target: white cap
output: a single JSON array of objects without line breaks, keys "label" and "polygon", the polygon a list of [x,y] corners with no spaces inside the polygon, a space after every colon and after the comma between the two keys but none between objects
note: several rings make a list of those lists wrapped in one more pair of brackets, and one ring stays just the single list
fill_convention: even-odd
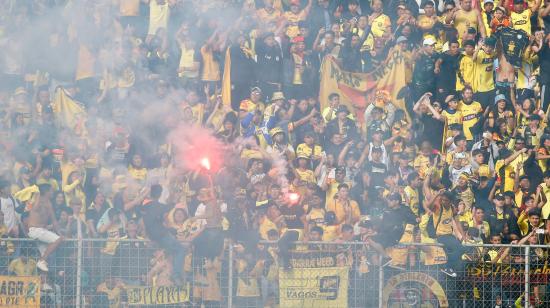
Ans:
[{"label": "white cap", "polygon": [[484,0],[483,4],[492,3],[494,3],[494,0]]},{"label": "white cap", "polygon": [[429,45],[430,46],[435,44],[436,42],[432,37],[428,37],[423,40],[423,45],[425,46]]}]

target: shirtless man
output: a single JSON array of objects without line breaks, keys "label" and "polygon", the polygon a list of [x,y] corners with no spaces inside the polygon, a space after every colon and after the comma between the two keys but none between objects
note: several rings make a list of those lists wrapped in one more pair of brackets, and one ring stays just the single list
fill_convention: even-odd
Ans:
[{"label": "shirtless man", "polygon": [[39,199],[32,208],[29,215],[29,230],[28,234],[30,238],[34,239],[39,241],[38,247],[42,256],[36,265],[41,270],[47,272],[48,270],[46,259],[62,242],[63,238],[46,228],[51,223],[55,231],[59,233],[59,227],[56,220],[53,208],[50,201],[52,196],[51,186],[48,184],[38,184],[40,195]]},{"label": "shirtless man", "polygon": [[467,0],[461,0],[460,8],[454,8],[452,13],[446,16],[445,22],[449,24],[453,21],[454,26],[458,33],[459,38],[463,38],[467,33],[468,28],[473,28],[480,33],[483,38],[487,37],[486,36],[485,29],[481,15],[479,11],[473,8],[472,9],[471,1]]}]

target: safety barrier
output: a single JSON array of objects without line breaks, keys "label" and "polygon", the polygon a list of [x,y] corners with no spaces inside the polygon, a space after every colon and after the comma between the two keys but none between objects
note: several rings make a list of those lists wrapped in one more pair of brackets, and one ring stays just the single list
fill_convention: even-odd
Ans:
[{"label": "safety barrier", "polygon": [[214,257],[202,257],[191,251],[184,261],[185,279],[181,285],[175,287],[171,274],[173,270],[170,256],[148,241],[123,239],[119,240],[94,239],[66,240],[48,260],[49,273],[41,273],[35,268],[39,255],[35,241],[25,239],[1,239],[0,244],[0,306],[35,307],[147,307],[153,305],[180,307],[433,307],[517,307],[550,306],[545,288],[550,270],[547,258],[548,246],[490,245],[469,245],[462,248],[460,260],[455,265],[456,276],[444,269],[450,267],[442,245],[411,243],[403,244],[387,249],[390,259],[380,257],[363,242],[302,242],[283,247],[274,242],[262,242],[252,251],[226,241],[223,253]]}]

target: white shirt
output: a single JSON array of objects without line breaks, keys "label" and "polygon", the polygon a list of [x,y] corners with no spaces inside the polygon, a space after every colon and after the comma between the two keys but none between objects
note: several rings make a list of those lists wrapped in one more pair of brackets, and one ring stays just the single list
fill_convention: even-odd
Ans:
[{"label": "white shirt", "polygon": [[[206,210],[206,206],[204,203],[200,203],[197,208],[195,212],[195,216],[200,216],[205,215]],[[227,211],[227,205],[226,203],[223,203],[219,204],[221,212],[224,213],[228,212]],[[198,221],[200,224],[201,225],[206,225],[206,219],[199,219]]]},{"label": "white shirt", "polygon": [[[4,222],[8,229],[8,232],[12,230],[17,227],[18,221],[18,216],[15,210],[16,206],[18,206],[17,201],[16,202],[15,199],[8,198],[4,198],[0,197],[0,209],[3,213],[4,215]],[[15,204],[14,203],[13,201],[15,201]]]}]

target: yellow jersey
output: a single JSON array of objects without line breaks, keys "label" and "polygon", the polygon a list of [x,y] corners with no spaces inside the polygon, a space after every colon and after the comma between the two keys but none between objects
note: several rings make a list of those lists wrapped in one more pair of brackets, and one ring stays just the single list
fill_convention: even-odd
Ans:
[{"label": "yellow jersey", "polygon": [[371,32],[375,38],[381,37],[387,32],[390,27],[391,29],[391,21],[389,17],[387,15],[381,14],[373,20],[371,27]]},{"label": "yellow jersey", "polygon": [[404,190],[407,202],[407,204],[413,213],[418,217],[419,215],[419,198],[417,190],[416,190],[409,186],[406,186]]},{"label": "yellow jersey", "polygon": [[[501,179],[501,193],[508,191],[513,191],[514,185],[515,172],[517,164],[521,163],[522,164],[527,160],[528,156],[526,153],[521,153],[517,158],[507,165],[504,165],[504,160],[498,160],[495,165],[495,169],[496,173]],[[523,175],[523,168],[522,170],[519,176]],[[502,170],[500,169],[505,168]]]},{"label": "yellow jersey", "polygon": [[493,64],[494,60],[494,55],[488,54],[482,49],[480,49],[475,60],[475,74],[473,86],[474,92],[487,92],[495,89],[494,78]]},{"label": "yellow jersey", "polygon": [[166,29],[168,25],[168,21],[170,13],[169,1],[165,1],[164,4],[159,4],[157,1],[153,0],[149,2],[150,7],[149,14],[149,24],[148,35],[155,35],[158,29],[162,28]]},{"label": "yellow jersey", "polygon": [[465,54],[463,54],[459,61],[459,67],[457,72],[456,85],[456,90],[461,91],[467,83],[472,87],[473,85],[475,74],[475,70],[474,72],[475,65],[474,61],[473,56],[469,56]]},{"label": "yellow jersey", "polygon": [[[452,208],[446,209],[440,205],[440,208],[433,212],[433,220],[434,228],[436,228],[436,236],[449,235],[453,235],[453,227],[452,223],[453,219],[453,213]],[[443,211],[440,218],[440,211]]]},{"label": "yellow jersey", "polygon": [[546,183],[542,183],[540,186],[542,187],[542,192],[546,197],[547,202],[543,205],[542,210],[542,216],[541,218],[547,220],[550,215],[550,187],[547,186]]},{"label": "yellow jersey", "polygon": [[511,22],[512,26],[512,28],[525,31],[527,34],[531,34],[531,20],[530,22],[531,14],[531,10],[527,9],[526,8],[523,12],[519,13],[512,11],[510,15]]},{"label": "yellow jersey", "polygon": [[465,137],[469,141],[473,140],[473,135],[470,130],[470,128],[474,127],[477,123],[483,111],[483,109],[480,103],[475,101],[471,102],[470,104],[466,104],[461,100],[458,105],[458,109],[462,115],[463,132]]},{"label": "yellow jersey", "polygon": [[[352,200],[348,200],[348,202],[344,203],[340,202],[340,201],[336,199],[330,202],[326,202],[328,203],[326,210],[334,212],[336,217],[336,224],[340,224],[344,222],[348,219],[353,223],[359,221],[361,215],[359,207],[356,201]],[[346,208],[348,208],[350,212],[346,212]]]},{"label": "yellow jersey", "polygon": [[307,156],[309,157],[316,156],[320,156],[323,151],[322,147],[318,145],[314,145],[311,147],[304,143],[302,143],[297,146],[296,153],[302,154]]},{"label": "yellow jersey", "polygon": [[455,110],[454,112],[450,110],[444,110],[441,115],[445,117],[446,135],[445,137],[447,138],[452,136],[451,131],[449,128],[450,125],[455,124],[462,124],[462,114],[459,110]]}]

